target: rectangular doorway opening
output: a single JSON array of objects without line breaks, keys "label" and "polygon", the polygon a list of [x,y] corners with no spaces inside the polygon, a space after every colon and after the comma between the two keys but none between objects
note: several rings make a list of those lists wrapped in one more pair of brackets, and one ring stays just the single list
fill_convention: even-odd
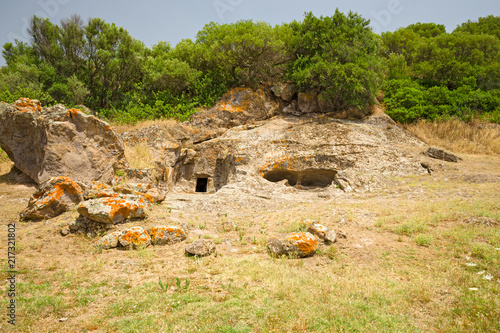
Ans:
[{"label": "rectangular doorway opening", "polygon": [[207,190],[208,178],[197,178],[196,188],[196,192],[203,192],[201,193],[207,192]]}]

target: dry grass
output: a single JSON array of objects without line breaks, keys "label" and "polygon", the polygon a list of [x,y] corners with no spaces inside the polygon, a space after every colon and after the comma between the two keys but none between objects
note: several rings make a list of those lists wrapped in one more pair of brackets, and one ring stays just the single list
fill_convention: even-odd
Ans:
[{"label": "dry grass", "polygon": [[114,129],[119,133],[131,132],[132,131],[141,130],[141,129],[155,125],[158,125],[167,127],[172,127],[179,123],[178,122],[178,121],[174,119],[159,119],[155,120],[147,120],[135,123],[136,124],[113,124]]},{"label": "dry grass", "polygon": [[430,122],[425,120],[421,120],[414,124],[405,126],[411,133],[430,145],[435,146],[439,146],[457,153],[482,154],[500,154],[500,126],[479,120],[468,122],[453,119],[446,121],[440,121]]},{"label": "dry grass", "polygon": [[154,168],[155,166],[155,158],[154,154],[151,150],[146,143],[140,143],[134,146],[125,146],[125,156],[131,167],[139,169]]},{"label": "dry grass", "polygon": [[[70,212],[44,222],[18,222],[18,214],[26,205],[33,188],[0,182],[0,252],[7,254],[7,224],[16,222],[17,327],[10,327],[1,313],[0,332],[311,332],[495,332],[500,330],[500,226],[465,222],[469,217],[500,219],[500,187],[488,179],[500,176],[499,156],[475,156],[463,160],[454,171],[394,179],[390,187],[369,193],[357,193],[329,200],[292,204],[268,210],[234,208],[231,202],[220,202],[222,214],[190,208],[191,195],[185,197],[187,204],[178,209],[166,202],[155,207],[147,221],[123,224],[120,229],[135,225],[148,226],[189,223],[189,238],[213,238],[217,244],[217,254],[202,259],[184,256],[184,242],[166,246],[153,246],[135,251],[96,251],[92,239],[72,234],[62,238],[59,232],[61,223],[76,218],[77,212]],[[348,236],[332,246],[322,245],[316,256],[300,260],[275,259],[266,254],[265,239],[271,234],[298,230],[303,219],[315,219],[328,226],[344,230]],[[466,177],[475,173],[488,174],[482,182],[467,182]],[[1,259],[0,280],[8,277],[5,254]],[[139,149],[133,152],[145,164],[151,156]],[[225,230],[220,224],[226,220],[235,222],[238,228]],[[0,307],[6,310],[8,297],[0,297]],[[5,296],[7,286],[4,282],[0,290]]]}]

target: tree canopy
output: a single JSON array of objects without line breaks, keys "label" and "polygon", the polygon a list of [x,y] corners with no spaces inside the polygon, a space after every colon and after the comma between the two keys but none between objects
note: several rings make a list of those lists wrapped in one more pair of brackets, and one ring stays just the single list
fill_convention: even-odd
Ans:
[{"label": "tree canopy", "polygon": [[300,91],[318,93],[334,110],[361,109],[371,105],[380,88],[385,92],[385,101],[389,114],[399,121],[406,122],[424,118],[485,116],[500,122],[500,18],[492,15],[464,23],[448,34],[443,25],[434,23],[419,23],[378,35],[371,30],[368,20],[353,12],[345,14],[337,10],[332,16],[320,17],[305,12],[303,20],[272,26],[264,22],[245,20],[229,24],[207,23],[194,40],[186,39],[173,46],[163,40],[150,48],[135,39],[123,28],[95,17],[85,22],[76,14],[56,24],[45,18],[33,17],[28,28],[29,43],[17,41],[5,44],[2,53],[7,64],[0,69],[0,99],[9,102],[23,96],[39,99],[46,105],[62,102],[71,106],[84,104],[105,116],[121,121],[134,121],[147,118],[172,117],[187,119],[199,106],[210,106],[231,87],[269,87],[278,82],[294,82]]}]

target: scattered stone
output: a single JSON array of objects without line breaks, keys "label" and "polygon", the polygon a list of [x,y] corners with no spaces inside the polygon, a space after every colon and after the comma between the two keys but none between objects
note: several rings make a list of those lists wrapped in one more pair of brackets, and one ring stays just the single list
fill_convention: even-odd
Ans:
[{"label": "scattered stone", "polygon": [[69,319],[65,317],[64,318],[60,318],[59,321],[60,322],[65,322]]},{"label": "scattered stone", "polygon": [[464,220],[464,223],[479,225],[490,226],[495,226],[500,224],[500,221],[494,218],[486,217],[482,216],[480,217],[470,217]]},{"label": "scattered stone", "polygon": [[237,229],[237,224],[231,221],[227,221],[223,222],[223,229],[225,232],[232,231]]},{"label": "scattered stone", "polygon": [[161,245],[172,244],[176,243],[181,242],[187,238],[186,234],[182,228],[173,226],[158,226],[151,228],[148,232],[151,237],[151,241],[153,245]]},{"label": "scattered stone", "polygon": [[296,233],[292,233],[280,238],[274,237],[269,239],[267,245],[269,251],[271,255],[279,257],[284,255],[293,258],[299,258],[308,257],[314,255],[318,247],[318,242],[315,237],[311,233],[307,232],[298,232]]},{"label": "scattered stone", "polygon": [[21,218],[33,220],[54,218],[64,212],[71,210],[75,205],[83,201],[83,191],[78,184],[77,184],[68,177],[54,177],[41,186],[31,197],[27,208],[20,213]]},{"label": "scattered stone", "polygon": [[97,243],[97,245],[104,249],[109,250],[107,249],[115,248],[120,244],[119,239],[123,232],[119,231],[115,231],[101,238]]},{"label": "scattered stone", "polygon": [[102,180],[106,182],[112,179],[115,170],[122,168],[126,165],[123,144],[114,130],[109,124],[93,116],[84,113],[76,109],[67,109],[61,104],[48,108],[41,108],[39,101],[21,98],[12,105],[0,103],[0,145],[18,169],[33,179],[36,183],[41,184],[53,177],[65,175],[76,181]]},{"label": "scattered stone", "polygon": [[331,230],[325,234],[325,236],[324,240],[326,244],[331,244],[335,243],[337,239],[337,235],[335,231]]},{"label": "scattered stone", "polygon": [[202,256],[207,256],[211,254],[215,251],[215,245],[213,241],[209,239],[197,239],[191,243],[186,246],[185,251],[186,253],[190,255],[204,257]]},{"label": "scattered stone", "polygon": [[129,218],[144,218],[147,216],[146,209],[149,205],[142,196],[135,196],[129,195],[123,198],[121,197],[116,198],[110,197],[89,200],[81,203],[78,208],[78,212],[82,215],[96,222],[115,224]]},{"label": "scattered stone", "polygon": [[65,226],[67,227],[63,227],[60,232],[62,236],[67,236],[70,232],[70,231],[69,227]]},{"label": "scattered stone", "polygon": [[328,231],[328,228],[316,222],[312,223],[311,223],[308,228],[308,232],[316,236],[320,239],[325,241],[325,237]]},{"label": "scattered stone", "polygon": [[119,243],[126,249],[135,249],[141,246],[146,247],[151,244],[151,240],[150,236],[146,233],[142,227],[137,226],[126,230],[122,231],[118,239]]},{"label": "scattered stone", "polygon": [[441,160],[449,162],[453,162],[457,163],[457,162],[462,159],[460,158],[455,155],[448,153],[443,150],[431,147],[428,149],[423,153],[424,155],[432,158]]}]

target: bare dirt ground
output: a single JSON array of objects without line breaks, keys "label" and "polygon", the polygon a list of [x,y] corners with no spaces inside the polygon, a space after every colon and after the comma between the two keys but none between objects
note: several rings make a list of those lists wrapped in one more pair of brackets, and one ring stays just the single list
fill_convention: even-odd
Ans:
[{"label": "bare dirt ground", "polygon": [[[176,245],[151,247],[134,251],[100,250],[93,245],[95,240],[80,234],[60,235],[60,225],[78,216],[76,210],[43,222],[20,222],[17,215],[26,205],[35,188],[32,184],[19,184],[8,177],[9,161],[2,164],[0,179],[0,247],[2,270],[1,295],[8,294],[7,225],[15,223],[16,315],[16,326],[7,323],[7,297],[1,297],[0,331],[41,332],[306,332],[368,331],[403,332],[485,332],[500,331],[500,156],[459,154],[464,159],[459,163],[442,162],[444,168],[428,175],[386,179],[385,183],[373,191],[348,193],[335,197],[308,196],[305,201],[266,202],[261,210],[254,204],[248,206],[228,200],[215,202],[217,209],[203,210],[207,203],[215,200],[213,194],[170,194],[162,204],[154,207],[147,220],[118,225],[119,230],[130,226],[189,225],[187,243],[198,238],[211,238],[217,245],[216,254],[205,258],[192,258],[184,254],[185,242]],[[313,219],[345,236],[332,245],[322,245],[314,257],[303,259],[276,259],[269,256],[265,247],[267,236],[299,230],[304,219]],[[237,226],[231,229],[226,222],[232,222]]]}]

